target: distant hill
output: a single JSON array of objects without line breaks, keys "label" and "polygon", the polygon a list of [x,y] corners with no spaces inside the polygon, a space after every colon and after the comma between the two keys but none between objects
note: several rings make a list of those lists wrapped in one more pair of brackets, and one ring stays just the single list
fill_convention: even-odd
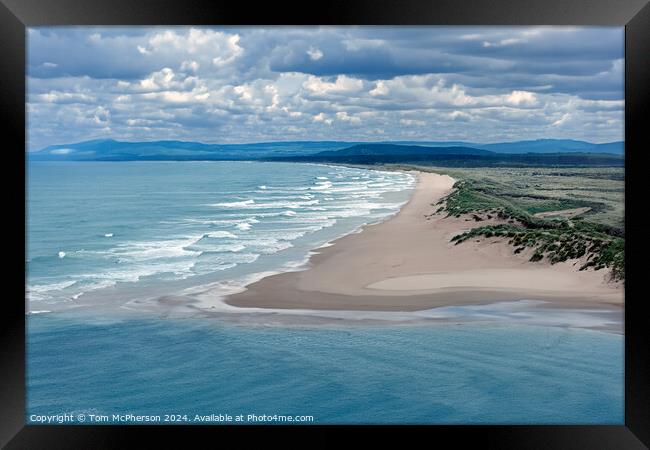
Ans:
[{"label": "distant hill", "polygon": [[596,144],[583,141],[571,140],[543,139],[538,140],[522,141],[479,145],[478,148],[489,150],[501,153],[569,153],[573,152],[590,153],[601,153],[624,154],[624,142],[616,142]]},{"label": "distant hill", "polygon": [[620,141],[607,143],[592,143],[584,141],[563,139],[539,139],[537,140],[530,140],[484,144],[465,141],[392,141],[389,143],[401,145],[415,145],[431,147],[448,147],[453,146],[468,147],[493,151],[499,153],[570,153],[574,152],[589,153],[601,153],[624,154],[624,142]]},{"label": "distant hill", "polygon": [[493,152],[486,150],[468,147],[458,146],[436,147],[432,147],[417,145],[408,145],[386,144],[381,143],[371,144],[358,144],[344,149],[331,151],[325,151],[319,152],[313,155],[315,157],[333,157],[356,156],[362,155],[371,156],[385,156],[389,155],[398,156],[407,156],[420,155],[424,156],[443,155],[481,155],[485,156],[495,154]]},{"label": "distant hill", "polygon": [[432,165],[452,167],[499,167],[566,166],[624,166],[624,156],[604,153],[584,153],[580,152],[560,153],[501,153],[468,147],[432,147],[409,145],[385,144],[361,144],[334,151],[325,151],[310,155],[286,156],[267,158],[274,161],[319,162],[349,164],[407,164]]},{"label": "distant hill", "polygon": [[[408,155],[421,159],[429,157],[440,158],[440,155],[477,156],[487,157],[491,154],[548,154],[571,153],[606,154],[624,155],[624,142],[597,144],[581,141],[547,139],[487,144],[479,144],[461,141],[441,142],[406,141],[370,143],[337,141],[296,141],[241,144],[209,144],[197,142],[167,140],[144,142],[127,142],[108,139],[100,139],[70,144],[52,145],[38,151],[27,153],[29,160],[68,161],[118,161],[141,160],[253,160],[275,158],[306,157],[319,154],[318,158],[350,156],[378,156],[399,158]],[[345,152],[333,154],[339,151]]]},{"label": "distant hill", "polygon": [[246,160],[263,158],[275,156],[305,155],[327,150],[344,148],[356,144],[352,142],[308,141],[258,143],[246,144],[207,144],[198,142],[178,141],[123,142],[109,139],[87,141],[71,144],[53,145],[27,155],[30,160],[69,161],[118,161],[141,160]]}]

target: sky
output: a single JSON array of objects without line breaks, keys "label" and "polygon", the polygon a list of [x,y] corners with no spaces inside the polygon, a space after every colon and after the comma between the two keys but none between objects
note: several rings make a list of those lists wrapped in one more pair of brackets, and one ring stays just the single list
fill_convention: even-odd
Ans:
[{"label": "sky", "polygon": [[579,139],[597,143],[624,140],[624,28],[616,27],[275,27],[56,27],[28,29],[27,79],[28,148],[33,151],[49,145],[107,138],[132,141],[173,139],[217,143],[236,143],[297,140],[332,140],[365,141],[408,140],[495,142],[544,138]]}]

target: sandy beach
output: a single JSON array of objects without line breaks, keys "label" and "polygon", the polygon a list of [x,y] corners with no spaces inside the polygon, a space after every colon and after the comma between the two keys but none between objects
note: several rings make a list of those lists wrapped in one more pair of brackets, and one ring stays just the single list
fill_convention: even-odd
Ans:
[{"label": "sandy beach", "polygon": [[552,265],[547,262],[528,262],[532,249],[515,255],[508,243],[493,239],[470,241],[457,245],[449,241],[453,236],[474,227],[498,222],[492,221],[477,222],[465,217],[456,218],[434,213],[440,207],[434,204],[453,190],[454,179],[446,175],[418,172],[418,182],[410,200],[394,217],[378,224],[365,226],[362,232],[345,236],[332,242],[330,246],[316,250],[305,270],[272,275],[252,284],[243,292],[229,296],[225,301],[232,306],[245,307],[293,309],[404,311],[414,311],[446,306],[488,303],[507,300],[543,300],[555,307],[582,308],[604,308],[621,307],[624,300],[623,285],[607,283],[607,270],[578,270],[579,261],[568,261]]}]

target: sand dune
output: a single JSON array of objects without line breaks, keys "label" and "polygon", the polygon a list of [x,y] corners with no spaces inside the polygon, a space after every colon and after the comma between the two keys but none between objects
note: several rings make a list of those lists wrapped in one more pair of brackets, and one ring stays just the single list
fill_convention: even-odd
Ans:
[{"label": "sand dune", "polygon": [[578,271],[576,261],[551,265],[546,262],[530,263],[526,251],[516,256],[507,243],[493,240],[470,241],[457,245],[450,242],[451,237],[470,228],[491,223],[486,221],[479,223],[463,218],[447,218],[442,214],[435,214],[437,201],[451,192],[454,182],[449,176],[430,173],[418,173],[419,181],[410,200],[396,216],[382,223],[364,227],[363,232],[342,237],[312,256],[306,270],[270,276],[248,286],[248,290],[225,299],[228,304],[241,307],[407,311],[426,309],[441,306],[484,303],[502,300],[535,299],[551,301],[554,306],[579,307],[601,307],[624,304],[622,285],[606,283],[606,271]]}]

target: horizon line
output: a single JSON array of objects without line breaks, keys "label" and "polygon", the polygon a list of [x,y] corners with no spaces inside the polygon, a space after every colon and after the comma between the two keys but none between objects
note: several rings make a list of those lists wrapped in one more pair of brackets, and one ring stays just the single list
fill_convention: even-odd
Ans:
[{"label": "horizon line", "polygon": [[464,140],[414,140],[402,139],[373,141],[363,140],[330,140],[326,139],[320,140],[284,140],[254,141],[234,143],[228,143],[206,142],[190,140],[170,139],[144,140],[122,140],[109,137],[107,138],[98,138],[58,144],[53,144],[33,150],[26,149],[26,153],[33,153],[42,151],[52,147],[70,145],[76,145],[89,142],[112,141],[120,143],[174,142],[199,144],[204,145],[229,146],[257,145],[262,144],[323,142],[342,143],[370,143],[379,144],[384,143],[407,142],[411,143],[423,142],[421,143],[434,142],[442,143],[449,142],[461,142],[467,144],[489,145],[494,144],[504,144],[522,142],[529,142],[549,140],[557,140],[581,142],[596,145],[619,143],[625,143],[625,139],[613,141],[595,142],[572,138],[544,138],[483,142]]}]

